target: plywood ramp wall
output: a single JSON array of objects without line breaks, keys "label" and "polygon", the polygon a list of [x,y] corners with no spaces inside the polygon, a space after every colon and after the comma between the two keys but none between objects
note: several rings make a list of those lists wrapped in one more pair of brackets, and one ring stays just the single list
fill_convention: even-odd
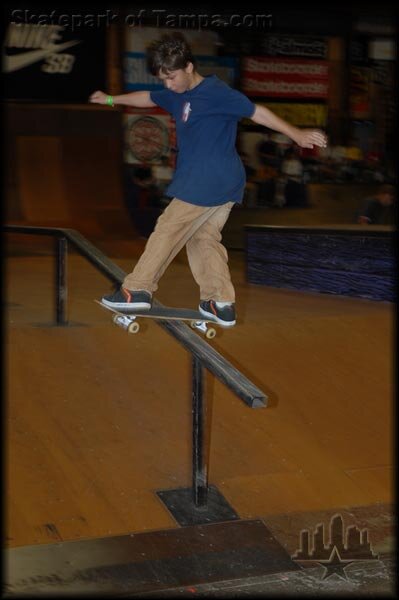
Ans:
[{"label": "plywood ramp wall", "polygon": [[22,214],[27,221],[40,221],[44,224],[48,221],[61,220],[69,221],[70,215],[64,181],[63,160],[63,147],[61,138],[53,136],[18,136],[16,146],[17,150],[16,165],[20,194],[20,200],[22,208]]}]

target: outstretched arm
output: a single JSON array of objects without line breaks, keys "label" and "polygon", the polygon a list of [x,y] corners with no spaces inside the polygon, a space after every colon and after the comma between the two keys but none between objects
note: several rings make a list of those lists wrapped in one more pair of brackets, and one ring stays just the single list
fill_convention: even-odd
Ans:
[{"label": "outstretched arm", "polygon": [[311,148],[314,146],[327,147],[327,136],[321,130],[315,129],[301,129],[290,124],[265,107],[256,104],[256,109],[251,120],[258,124],[279,132],[285,135],[297,143],[300,147]]},{"label": "outstretched arm", "polygon": [[[113,104],[117,104],[136,107],[139,108],[150,108],[156,106],[156,104],[152,102],[149,91],[139,91],[120,95],[112,96]],[[107,104],[107,99],[111,96],[101,91],[95,91],[89,98],[89,102],[94,103],[103,104],[103,105]]]}]

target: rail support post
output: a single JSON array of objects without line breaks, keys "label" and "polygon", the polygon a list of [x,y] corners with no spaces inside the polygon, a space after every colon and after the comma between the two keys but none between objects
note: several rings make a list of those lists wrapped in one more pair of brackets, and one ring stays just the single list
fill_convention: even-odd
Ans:
[{"label": "rail support post", "polygon": [[64,237],[56,237],[55,242],[55,301],[56,323],[60,326],[69,324],[68,323],[66,315],[67,293],[67,239]]},{"label": "rail support post", "polygon": [[196,507],[202,507],[207,504],[208,486],[208,450],[206,442],[206,401],[203,396],[204,386],[204,377],[203,368],[199,359],[193,355],[192,395],[193,435],[192,461],[193,471],[193,501]]},{"label": "rail support post", "polygon": [[208,476],[210,437],[208,406],[206,398],[204,380],[204,367],[200,359],[192,352],[192,487],[160,490],[156,493],[181,526],[235,520],[240,519],[238,515],[214,485],[208,485]]}]

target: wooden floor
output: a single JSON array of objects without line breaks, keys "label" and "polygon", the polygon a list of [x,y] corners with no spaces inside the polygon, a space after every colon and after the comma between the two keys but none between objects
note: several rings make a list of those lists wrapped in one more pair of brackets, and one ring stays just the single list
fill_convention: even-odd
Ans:
[{"label": "wooden floor", "polygon": [[[5,316],[6,410],[6,543],[11,547],[114,535],[176,527],[174,521],[154,491],[191,485],[191,387],[190,356],[171,336],[152,321],[142,322],[142,332],[134,337],[113,326],[107,313],[92,302],[110,288],[108,281],[85,260],[73,254],[69,263],[69,328],[52,328],[52,259],[40,251],[34,256],[13,256],[6,261],[7,306]],[[244,254],[231,252],[231,265],[237,293],[238,323],[232,331],[224,331],[210,343],[270,396],[270,406],[252,411],[219,382],[207,377],[207,395],[212,418],[209,478],[242,518],[283,519],[293,514],[393,503],[393,306],[388,303],[280,290],[245,283]],[[161,281],[158,297],[165,304],[197,307],[197,291],[184,258],[180,255]],[[128,257],[128,244],[122,252],[104,243],[104,250],[127,272],[138,256]]]}]

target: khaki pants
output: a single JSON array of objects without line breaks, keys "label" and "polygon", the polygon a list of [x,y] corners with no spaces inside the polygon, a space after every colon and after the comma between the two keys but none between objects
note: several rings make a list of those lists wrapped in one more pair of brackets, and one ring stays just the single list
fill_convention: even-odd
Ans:
[{"label": "khaki pants", "polygon": [[181,249],[185,246],[191,270],[195,280],[200,288],[200,300],[207,300],[211,299],[223,302],[235,302],[235,294],[229,271],[227,251],[221,243],[221,232],[226,222],[234,203],[230,202],[220,206],[212,207],[201,207],[184,202],[175,198],[170,203],[158,220],[154,230],[148,240],[144,251],[132,273],[126,276],[123,286],[130,290],[144,289],[152,293],[157,290],[159,280],[171,262]]}]

